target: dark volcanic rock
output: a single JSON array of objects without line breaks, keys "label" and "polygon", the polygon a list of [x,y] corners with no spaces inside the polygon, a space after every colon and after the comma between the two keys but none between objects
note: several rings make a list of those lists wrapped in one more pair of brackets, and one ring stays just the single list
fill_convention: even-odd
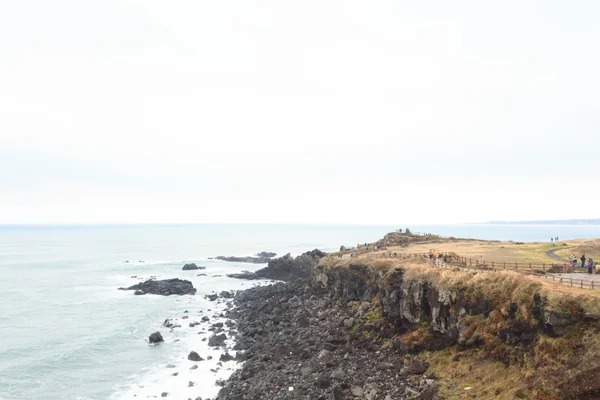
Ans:
[{"label": "dark volcanic rock", "polygon": [[215,259],[223,261],[234,262],[246,263],[265,264],[269,262],[270,258],[266,257],[255,257],[247,256],[243,257],[229,256],[219,256],[215,257]]},{"label": "dark volcanic rock", "polygon": [[188,356],[188,360],[195,361],[203,361],[202,357],[199,356],[195,351],[191,351]]},{"label": "dark volcanic rock", "polygon": [[173,278],[175,279],[157,280],[150,280],[125,288],[119,288],[119,290],[140,290],[148,294],[163,295],[178,295],[195,294],[196,290],[190,281]]},{"label": "dark volcanic rock", "polygon": [[308,278],[312,276],[314,269],[317,265],[320,259],[327,254],[315,248],[315,250],[308,252],[294,258],[289,254],[282,257],[270,260],[267,267],[261,269],[253,273],[245,272],[238,274],[228,274],[229,277],[243,279],[271,279],[287,281],[298,278]]},{"label": "dark volcanic rock", "polygon": [[212,347],[216,347],[223,346],[225,341],[228,337],[224,334],[220,334],[218,335],[214,335],[209,338],[208,345]]},{"label": "dark volcanic rock", "polygon": [[160,332],[153,332],[149,337],[149,343],[159,343],[164,341],[164,340]]},{"label": "dark volcanic rock", "polygon": [[206,268],[207,267],[199,266],[198,266],[194,263],[188,263],[190,264],[185,264],[182,269],[183,270],[202,270]]},{"label": "dark volcanic rock", "polygon": [[276,256],[277,254],[273,252],[267,252],[263,251],[263,252],[258,253],[254,256],[261,258],[272,258]]},{"label": "dark volcanic rock", "polygon": [[[237,352],[235,359],[246,360],[242,368],[234,372],[219,393],[218,400],[261,400],[285,398],[289,387],[294,387],[292,398],[305,399],[355,399],[354,393],[360,393],[362,399],[383,400],[389,398],[400,400],[417,397],[409,393],[419,393],[425,389],[418,380],[411,381],[408,376],[400,373],[405,360],[390,346],[382,348],[384,338],[390,339],[399,332],[386,324],[379,330],[373,326],[363,327],[355,332],[343,327],[343,320],[354,317],[356,309],[329,296],[327,291],[313,287],[308,280],[297,279],[290,282],[252,288],[237,292],[234,301],[236,307],[225,315],[236,321],[237,336],[234,348]],[[415,371],[420,366],[414,362]],[[223,354],[223,361],[230,358]],[[363,332],[370,332],[367,338]]]}]

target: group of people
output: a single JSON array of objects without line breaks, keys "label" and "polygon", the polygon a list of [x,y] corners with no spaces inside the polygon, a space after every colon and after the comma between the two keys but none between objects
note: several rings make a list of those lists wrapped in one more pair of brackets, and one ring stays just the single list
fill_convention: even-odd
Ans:
[{"label": "group of people", "polygon": [[[591,258],[587,259],[588,263],[587,264],[588,274],[592,274],[593,272],[594,266],[594,262],[592,258],[590,257]],[[570,254],[569,259],[570,266],[577,267],[578,261],[576,257]],[[581,262],[581,267],[584,268],[586,267],[586,257],[584,253],[580,258]],[[599,270],[600,265],[596,265],[596,269]]]},{"label": "group of people", "polygon": [[554,238],[553,236],[551,239],[551,243],[558,243],[559,239],[558,235],[557,237]]},{"label": "group of people", "polygon": [[438,255],[437,251],[433,249],[430,249],[429,251],[429,255],[430,263],[435,264],[435,260],[437,259]]}]

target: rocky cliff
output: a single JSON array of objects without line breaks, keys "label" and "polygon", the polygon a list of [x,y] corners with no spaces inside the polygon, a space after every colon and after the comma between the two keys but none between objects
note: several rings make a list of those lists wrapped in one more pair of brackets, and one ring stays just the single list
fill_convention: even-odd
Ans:
[{"label": "rocky cliff", "polygon": [[[522,370],[524,378],[522,393],[530,393],[533,398],[566,398],[600,389],[600,381],[590,377],[600,375],[600,360],[594,356],[600,349],[599,298],[569,292],[565,289],[514,273],[478,273],[434,268],[417,259],[412,261],[376,260],[336,261],[325,259],[314,271],[314,285],[329,289],[331,294],[342,301],[369,302],[377,307],[386,324],[390,324],[398,331],[391,341],[394,348],[402,353],[415,353],[427,350],[438,350],[455,346],[458,352],[476,348],[488,358]],[[371,336],[384,336],[376,331]]]}]

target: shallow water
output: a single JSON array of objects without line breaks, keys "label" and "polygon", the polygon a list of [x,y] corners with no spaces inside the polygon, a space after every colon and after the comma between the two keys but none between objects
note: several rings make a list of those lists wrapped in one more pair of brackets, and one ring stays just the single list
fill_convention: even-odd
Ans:
[{"label": "shallow water", "polygon": [[[208,349],[199,328],[187,329],[187,322],[206,314],[216,323],[214,316],[224,306],[209,302],[202,297],[214,291],[246,288],[255,283],[227,278],[224,274],[259,268],[263,265],[230,263],[207,259],[219,255],[251,255],[261,251],[298,254],[316,247],[330,252],[342,245],[354,245],[358,242],[373,241],[398,227],[384,226],[203,225],[191,226],[0,227],[0,275],[3,285],[0,295],[0,399],[121,399],[144,398],[168,392],[171,400],[213,396],[219,391],[214,382],[231,374],[232,362],[216,374],[208,371],[215,366],[220,353]],[[600,226],[549,227],[545,226],[464,225],[409,227],[415,231],[491,239],[528,241],[547,240],[551,236],[559,236],[563,239],[600,236]],[[115,290],[121,286],[128,286],[152,275],[162,278],[180,277],[191,280],[198,291],[197,296],[135,296],[130,292]],[[205,358],[212,353],[214,361],[198,363],[199,369],[190,372],[191,362],[185,358],[192,349]],[[190,316],[182,323],[183,327],[172,332],[161,326],[165,318]],[[149,334],[158,330],[162,332],[166,342],[152,347],[145,341]],[[181,271],[185,262],[194,262],[207,268],[203,271]],[[192,388],[188,388],[188,381],[196,382]],[[165,368],[171,363],[177,368]]]}]

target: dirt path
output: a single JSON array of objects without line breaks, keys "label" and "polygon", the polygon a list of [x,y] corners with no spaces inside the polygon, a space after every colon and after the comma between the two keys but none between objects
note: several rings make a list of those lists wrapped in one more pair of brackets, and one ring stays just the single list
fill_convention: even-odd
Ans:
[{"label": "dirt path", "polygon": [[567,259],[562,258],[555,254],[556,250],[557,251],[562,249],[559,247],[555,248],[554,248],[546,252],[546,255],[550,257],[563,263],[567,263],[570,261]]}]

